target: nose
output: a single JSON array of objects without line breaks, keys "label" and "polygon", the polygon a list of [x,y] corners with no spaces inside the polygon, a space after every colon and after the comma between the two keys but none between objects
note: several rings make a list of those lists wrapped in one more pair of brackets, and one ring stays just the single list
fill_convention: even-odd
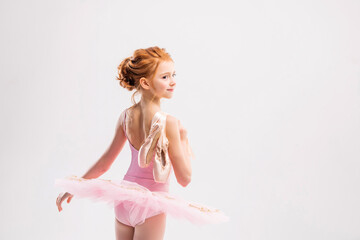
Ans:
[{"label": "nose", "polygon": [[170,84],[173,86],[176,85],[175,78],[174,77],[170,78],[172,79]]}]

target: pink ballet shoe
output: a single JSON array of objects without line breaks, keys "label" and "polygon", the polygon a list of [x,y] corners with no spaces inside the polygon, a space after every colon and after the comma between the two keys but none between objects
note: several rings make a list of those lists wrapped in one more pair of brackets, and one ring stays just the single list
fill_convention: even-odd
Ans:
[{"label": "pink ballet shoe", "polygon": [[141,168],[145,168],[149,166],[153,157],[155,153],[156,145],[160,136],[162,128],[161,114],[158,111],[154,116],[152,122],[149,134],[145,141],[142,145],[139,150],[138,159],[138,164]]},{"label": "pink ballet shoe", "polygon": [[168,176],[169,178],[171,168],[171,164],[170,159],[168,153],[168,145],[169,143],[167,138],[166,138],[164,128],[163,129],[163,130],[157,144],[156,149],[156,154],[154,159],[153,174],[155,183],[156,182],[163,183],[167,182]]},{"label": "pink ballet shoe", "polygon": [[166,137],[165,129],[166,121],[166,113],[158,112],[154,115],[154,119],[152,120],[152,124],[149,135],[146,139],[143,145],[140,147],[138,157],[138,163],[141,168],[148,167],[154,158],[153,171],[154,181],[157,182],[165,183],[170,175],[171,165],[170,159],[168,153],[168,145],[169,143]]}]

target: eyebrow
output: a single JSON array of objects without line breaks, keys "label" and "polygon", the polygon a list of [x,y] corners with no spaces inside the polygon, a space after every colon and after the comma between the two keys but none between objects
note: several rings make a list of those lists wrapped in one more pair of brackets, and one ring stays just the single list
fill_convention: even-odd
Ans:
[{"label": "eyebrow", "polygon": [[[161,74],[160,75],[166,74],[171,72],[165,72]],[[174,72],[175,74],[175,71]]]}]

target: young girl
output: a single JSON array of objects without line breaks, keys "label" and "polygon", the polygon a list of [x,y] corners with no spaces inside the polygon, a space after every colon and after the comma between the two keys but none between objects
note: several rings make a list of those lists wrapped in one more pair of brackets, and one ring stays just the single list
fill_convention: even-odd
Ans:
[{"label": "young girl", "polygon": [[[116,239],[163,239],[166,222],[166,214],[170,213],[174,217],[184,218],[195,223],[216,223],[229,220],[220,210],[189,202],[169,194],[169,175],[173,169],[177,182],[185,188],[191,181],[192,172],[190,159],[193,155],[188,140],[186,130],[177,118],[161,111],[160,100],[164,98],[171,99],[176,86],[174,62],[164,48],[151,47],[149,48],[136,50],[131,57],[124,59],[118,67],[118,79],[122,87],[141,93],[141,101],[135,103],[133,94],[132,99],[134,105],[121,112],[112,142],[105,152],[92,168],[81,178],[73,176],[62,179],[56,179],[56,185],[68,192],[59,194],[56,203],[59,211],[63,210],[61,204],[65,199],[69,203],[74,196],[85,197],[106,201],[114,207],[115,219]],[[109,169],[125,144],[127,139],[133,156],[127,173],[122,180],[112,180],[96,179]]]}]

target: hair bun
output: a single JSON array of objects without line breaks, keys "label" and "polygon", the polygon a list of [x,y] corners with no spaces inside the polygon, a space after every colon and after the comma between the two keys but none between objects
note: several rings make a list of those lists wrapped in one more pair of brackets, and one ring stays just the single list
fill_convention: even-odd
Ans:
[{"label": "hair bun", "polygon": [[129,62],[130,62],[132,57],[127,57],[122,61],[118,67],[118,74],[117,78],[120,82],[120,85],[130,91],[134,89],[135,87],[135,82],[133,78],[131,77],[131,73],[129,73]]}]

